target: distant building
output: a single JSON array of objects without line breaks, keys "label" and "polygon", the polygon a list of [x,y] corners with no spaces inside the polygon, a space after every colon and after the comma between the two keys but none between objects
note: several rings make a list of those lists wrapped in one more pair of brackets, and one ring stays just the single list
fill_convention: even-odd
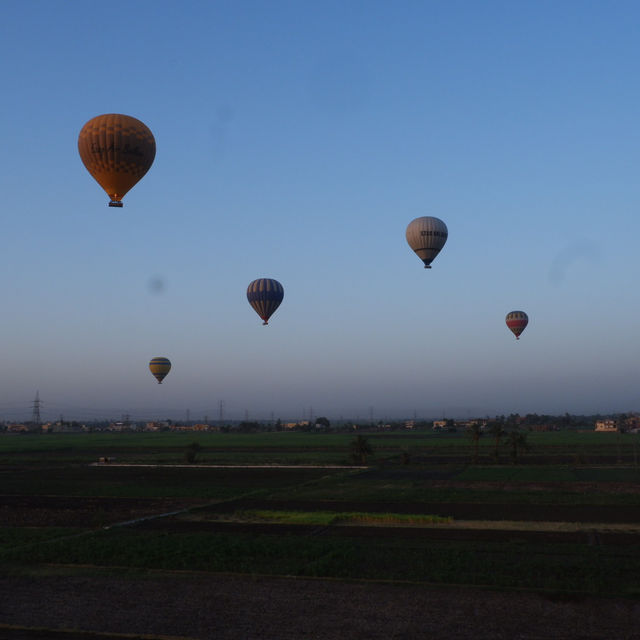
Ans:
[{"label": "distant building", "polygon": [[487,419],[474,419],[470,420],[457,422],[455,424],[456,427],[467,429],[471,428],[475,426],[480,426],[481,430],[483,430],[486,428],[488,421]]},{"label": "distant building", "polygon": [[58,421],[54,423],[49,422],[41,425],[40,430],[45,433],[76,433],[88,431],[87,426],[74,421],[72,422]]},{"label": "distant building", "polygon": [[11,424],[7,425],[7,431],[10,432],[26,432],[30,431],[29,427],[27,425],[23,424],[13,423],[15,424]]},{"label": "distant building", "polygon": [[602,432],[617,432],[619,427],[618,426],[618,421],[614,419],[608,419],[596,421],[595,427],[595,431]]},{"label": "distant building", "polygon": [[206,424],[195,424],[191,425],[174,425],[169,428],[174,431],[205,431],[209,429],[209,426]]},{"label": "distant building", "polygon": [[303,421],[282,423],[282,427],[286,429],[294,429],[298,427],[304,427],[309,426],[310,422],[305,420]]},{"label": "distant building", "polygon": [[144,428],[145,431],[159,431],[163,429],[169,428],[170,426],[169,422],[165,421],[154,421],[150,422],[147,422]]},{"label": "distant building", "polygon": [[433,421],[433,430],[435,431],[442,430],[447,428],[447,420],[436,420],[438,421]]}]

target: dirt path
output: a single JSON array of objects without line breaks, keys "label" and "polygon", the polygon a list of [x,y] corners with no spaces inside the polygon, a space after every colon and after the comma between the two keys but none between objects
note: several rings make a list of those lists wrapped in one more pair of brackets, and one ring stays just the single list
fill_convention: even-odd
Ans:
[{"label": "dirt path", "polygon": [[[298,640],[302,638],[329,640],[409,640],[445,637],[449,640],[553,640],[640,639],[640,603],[635,601],[589,599],[567,602],[532,593],[505,594],[491,591],[433,588],[408,585],[283,578],[180,574],[157,574],[146,577],[0,577],[0,624],[117,633],[163,635],[194,639],[239,640]],[[10,629],[0,626],[0,637],[12,639]]]}]

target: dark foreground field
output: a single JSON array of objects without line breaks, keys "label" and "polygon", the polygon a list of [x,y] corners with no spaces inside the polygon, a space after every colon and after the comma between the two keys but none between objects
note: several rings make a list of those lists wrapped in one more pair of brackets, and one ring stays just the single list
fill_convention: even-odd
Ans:
[{"label": "dark foreground field", "polygon": [[[274,638],[488,638],[555,639],[640,638],[640,473],[636,465],[560,465],[551,445],[542,465],[459,464],[456,445],[437,465],[395,462],[388,457],[366,469],[304,468],[239,468],[91,465],[96,457],[79,448],[58,464],[49,451],[38,461],[36,443],[29,440],[23,454],[13,448],[0,468],[0,638]],[[302,447],[290,455],[314,456]]]},{"label": "dark foreground field", "polygon": [[[12,639],[92,638],[148,637],[232,640],[295,640],[302,638],[329,640],[361,639],[410,640],[442,637],[451,640],[495,640],[640,639],[640,604],[631,600],[586,598],[562,599],[531,593],[509,593],[417,585],[311,579],[208,575],[165,574],[141,576],[47,576],[0,579],[0,638]],[[55,629],[79,630],[60,635]]]}]

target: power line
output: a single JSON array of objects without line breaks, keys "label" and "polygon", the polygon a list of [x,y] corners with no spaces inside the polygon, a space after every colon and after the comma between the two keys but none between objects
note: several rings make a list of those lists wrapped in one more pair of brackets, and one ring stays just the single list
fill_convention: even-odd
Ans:
[{"label": "power line", "polygon": [[32,423],[36,425],[40,425],[41,423],[40,410],[40,406],[42,402],[39,398],[39,392],[37,389],[35,398],[32,405]]}]

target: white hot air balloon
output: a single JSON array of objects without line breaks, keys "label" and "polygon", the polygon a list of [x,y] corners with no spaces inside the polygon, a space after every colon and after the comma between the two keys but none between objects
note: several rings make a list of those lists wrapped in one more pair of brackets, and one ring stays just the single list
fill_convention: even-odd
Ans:
[{"label": "white hot air balloon", "polygon": [[412,249],[424,263],[425,268],[431,268],[431,263],[435,258],[446,243],[448,235],[448,230],[446,224],[438,218],[427,216],[415,218],[407,227],[406,232],[406,238],[409,245]]}]

